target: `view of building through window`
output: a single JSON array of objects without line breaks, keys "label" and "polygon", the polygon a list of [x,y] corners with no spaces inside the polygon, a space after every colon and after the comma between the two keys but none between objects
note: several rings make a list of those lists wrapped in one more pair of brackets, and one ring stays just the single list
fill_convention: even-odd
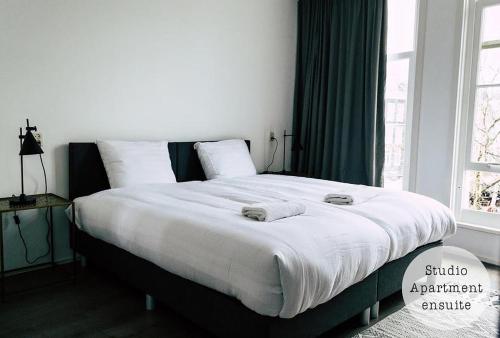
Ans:
[{"label": "view of building through window", "polygon": [[385,145],[384,188],[403,190],[404,184],[405,162],[409,139],[407,133],[409,120],[408,111],[409,95],[413,94],[408,91],[411,71],[413,73],[414,58],[415,54],[414,45],[416,10],[416,0],[388,0],[387,59],[387,67],[385,97],[385,124],[386,130]]},{"label": "view of building through window", "polygon": [[477,76],[475,90],[474,116],[472,130],[472,138],[470,148],[470,162],[486,164],[491,171],[467,170],[465,177],[465,193],[464,197],[467,201],[466,205],[469,209],[495,213],[500,213],[500,163],[500,31],[499,27],[500,17],[500,5],[485,8],[483,12],[479,49],[479,57],[477,67]]}]

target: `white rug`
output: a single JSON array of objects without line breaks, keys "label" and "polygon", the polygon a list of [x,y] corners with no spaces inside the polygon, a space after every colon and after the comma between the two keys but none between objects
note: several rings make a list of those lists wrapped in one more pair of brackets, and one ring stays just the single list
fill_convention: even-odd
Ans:
[{"label": "white rug", "polygon": [[499,291],[494,291],[489,296],[482,300],[488,304],[480,319],[463,328],[454,330],[440,330],[426,325],[420,321],[415,319],[406,307],[389,316],[355,336],[359,338],[386,337],[405,338],[410,337],[421,338],[466,338],[489,337],[493,338],[500,337],[500,306]]}]

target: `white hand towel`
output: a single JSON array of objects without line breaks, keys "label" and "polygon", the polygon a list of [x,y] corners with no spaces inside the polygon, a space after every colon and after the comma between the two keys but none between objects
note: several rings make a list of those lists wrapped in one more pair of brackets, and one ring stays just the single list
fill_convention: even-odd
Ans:
[{"label": "white hand towel", "polygon": [[299,203],[287,201],[279,202],[258,203],[243,207],[242,210],[242,214],[247,217],[255,219],[259,221],[264,221],[269,222],[280,219],[294,216],[299,215],[304,213],[306,209],[304,205]]},{"label": "white hand towel", "polygon": [[379,195],[381,188],[365,187],[365,188],[348,191],[340,191],[336,193],[332,193],[325,195],[324,202],[337,205],[354,205],[366,202]]},{"label": "white hand towel", "polygon": [[340,205],[350,205],[354,204],[354,199],[352,195],[346,194],[333,193],[331,194],[327,194],[324,201],[328,203]]}]

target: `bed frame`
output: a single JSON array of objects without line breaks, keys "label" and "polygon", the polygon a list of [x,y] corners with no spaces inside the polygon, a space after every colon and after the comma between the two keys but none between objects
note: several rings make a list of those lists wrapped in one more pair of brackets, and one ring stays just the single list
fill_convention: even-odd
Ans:
[{"label": "bed frame", "polygon": [[[115,246],[92,237],[72,225],[72,247],[94,265],[112,272],[135,288],[146,294],[147,303],[151,304],[153,298],[165,304],[203,328],[220,337],[312,337],[320,335],[359,313],[365,325],[370,317],[374,318],[378,316],[378,301],[400,290],[404,273],[408,265],[416,255],[432,247],[441,245],[441,242],[432,243],[421,247],[401,258],[386,264],[359,283],[351,286],[329,301],[292,318],[288,319],[260,315],[244,306],[241,302],[234,298],[171,273],[152,263]],[[69,198],[73,199],[110,188],[101,158],[95,143],[69,143]],[[168,144],[173,170],[179,182],[194,180],[205,180],[205,176],[193,146],[195,142],[174,142]],[[250,142],[246,141],[249,148]]]}]

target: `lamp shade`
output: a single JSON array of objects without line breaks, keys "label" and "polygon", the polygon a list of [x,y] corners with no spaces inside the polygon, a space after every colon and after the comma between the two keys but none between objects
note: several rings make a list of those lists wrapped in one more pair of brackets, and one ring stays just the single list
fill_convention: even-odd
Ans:
[{"label": "lamp shade", "polygon": [[23,141],[19,155],[30,155],[43,154],[43,151],[30,130],[28,130],[25,135],[23,139]]}]

